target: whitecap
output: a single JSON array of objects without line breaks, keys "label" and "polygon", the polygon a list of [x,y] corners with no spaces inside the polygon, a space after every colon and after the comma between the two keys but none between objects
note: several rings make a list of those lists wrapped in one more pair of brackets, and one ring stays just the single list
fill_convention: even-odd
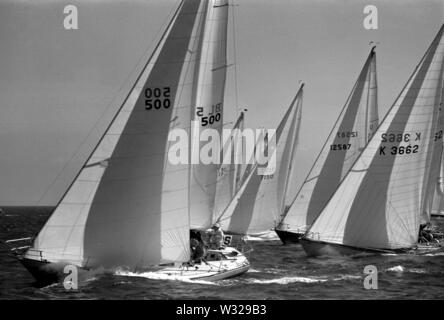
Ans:
[{"label": "whitecap", "polygon": [[174,276],[166,274],[164,274],[156,272],[144,272],[138,273],[122,270],[115,270],[114,275],[122,276],[135,277],[144,278],[154,280],[161,280],[180,281],[190,283],[194,283],[212,285],[219,285],[215,282],[213,282],[202,280],[192,280],[188,278],[181,276]]},{"label": "whitecap", "polygon": [[299,283],[319,283],[328,281],[327,279],[323,279],[304,277],[281,277],[283,278],[270,279],[266,280],[254,279],[249,280],[248,282],[255,284],[280,284]]},{"label": "whitecap", "polygon": [[403,266],[399,265],[397,266],[396,266],[386,269],[386,271],[391,272],[404,272],[405,270],[405,268]]}]

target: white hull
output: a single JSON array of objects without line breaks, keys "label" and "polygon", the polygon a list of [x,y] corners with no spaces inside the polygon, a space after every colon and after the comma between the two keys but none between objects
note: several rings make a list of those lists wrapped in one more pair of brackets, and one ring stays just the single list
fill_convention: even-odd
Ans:
[{"label": "white hull", "polygon": [[183,280],[202,280],[215,281],[234,277],[242,274],[249,270],[250,264],[247,258],[239,251],[231,247],[228,247],[222,250],[209,250],[207,256],[207,261],[192,265],[185,263],[179,266],[166,267],[154,272],[156,274],[162,276],[162,279]]}]

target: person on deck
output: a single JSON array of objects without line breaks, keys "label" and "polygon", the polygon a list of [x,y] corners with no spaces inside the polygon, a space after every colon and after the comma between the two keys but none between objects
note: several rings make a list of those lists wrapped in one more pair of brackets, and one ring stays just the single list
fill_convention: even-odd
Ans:
[{"label": "person on deck", "polygon": [[190,233],[190,238],[191,258],[191,262],[194,263],[201,263],[204,258],[205,254],[206,254],[205,245],[202,239],[200,232],[198,231],[191,230]]},{"label": "person on deck", "polygon": [[224,234],[219,223],[216,223],[211,229],[210,233],[210,237],[209,244],[211,249],[222,249],[225,247],[224,244]]}]

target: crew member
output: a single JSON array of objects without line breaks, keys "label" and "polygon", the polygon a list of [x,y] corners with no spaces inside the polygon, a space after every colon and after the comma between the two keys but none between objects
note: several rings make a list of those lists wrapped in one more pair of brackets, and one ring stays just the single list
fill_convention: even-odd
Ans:
[{"label": "crew member", "polygon": [[217,223],[211,228],[210,241],[210,248],[213,249],[223,249],[224,247],[224,234],[219,223]]}]

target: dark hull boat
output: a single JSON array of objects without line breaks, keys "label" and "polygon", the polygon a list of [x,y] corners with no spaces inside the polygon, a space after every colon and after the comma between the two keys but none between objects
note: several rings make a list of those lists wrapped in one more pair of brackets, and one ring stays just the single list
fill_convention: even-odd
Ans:
[{"label": "dark hull boat", "polygon": [[284,244],[299,244],[301,239],[304,234],[303,233],[299,233],[288,231],[281,230],[277,228],[276,227],[275,231],[278,236],[283,243]]},{"label": "dark hull boat", "polygon": [[307,256],[311,257],[324,256],[346,256],[369,255],[392,254],[414,254],[418,255],[444,250],[444,247],[438,243],[420,244],[414,248],[396,249],[375,249],[356,247],[319,241],[315,241],[303,238],[299,240]]},{"label": "dark hull boat", "polygon": [[19,258],[19,260],[23,265],[31,274],[35,278],[38,283],[43,285],[52,283],[59,282],[63,279],[63,272],[65,265],[39,261],[25,258]]}]

